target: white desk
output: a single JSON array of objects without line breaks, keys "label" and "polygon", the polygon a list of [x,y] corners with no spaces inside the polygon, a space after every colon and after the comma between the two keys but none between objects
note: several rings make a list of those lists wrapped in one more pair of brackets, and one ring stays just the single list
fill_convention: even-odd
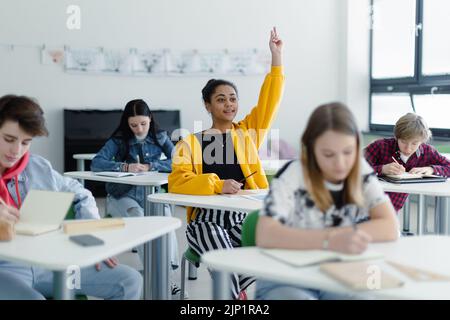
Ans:
[{"label": "white desk", "polygon": [[[152,299],[170,299],[168,281],[169,263],[169,258],[160,260],[155,260],[155,254],[158,254],[159,241],[163,242],[164,248],[168,240],[167,234],[152,243],[153,249],[148,242],[144,246],[144,298],[149,299],[153,291]],[[168,174],[155,172],[149,175],[133,176],[118,178],[99,176],[90,171],[77,171],[73,172],[65,172],[64,175],[75,179],[77,179],[127,184],[139,186],[144,186],[145,199],[149,195],[155,193],[160,186],[167,183]],[[163,216],[163,211],[152,207],[150,203],[144,200],[144,216],[153,216],[158,215]],[[152,268],[152,273],[149,269]],[[161,289],[160,285],[164,286]],[[160,261],[160,263],[155,262]]]},{"label": "white desk", "polygon": [[263,205],[263,201],[250,199],[241,196],[233,195],[210,195],[204,196],[167,193],[151,194],[147,198],[149,202],[182,206],[197,207],[202,208],[224,210],[229,210],[245,212],[249,212],[261,209]]},{"label": "white desk", "polygon": [[[196,207],[209,209],[230,210],[244,212],[249,212],[263,208],[263,201],[250,199],[241,196],[225,195],[211,195],[203,196],[168,193],[157,193],[148,196],[147,199],[150,202],[164,204],[183,206]],[[196,269],[189,263],[189,277],[196,277]]]},{"label": "white desk", "polygon": [[[435,183],[423,183],[401,184],[396,184],[380,181],[384,191],[389,192],[394,192],[416,194],[419,196],[417,221],[418,229],[418,234],[422,234],[425,225],[424,220],[425,216],[424,199],[425,196],[431,196],[438,197],[438,208],[436,208],[436,215],[438,226],[439,224],[441,234],[448,234],[450,221],[449,214],[449,210],[447,202],[447,197],[450,197],[450,180],[445,182]],[[409,217],[404,217],[408,222],[409,225]]]},{"label": "white desk", "polygon": [[[370,249],[381,253],[386,257],[373,263],[380,266],[382,270],[404,281],[405,285],[401,288],[365,291],[361,297],[383,299],[450,299],[450,281],[435,282],[429,281],[414,281],[393,267],[383,262],[387,260],[396,262],[445,275],[450,277],[450,237],[442,236],[421,236],[419,237],[404,237],[395,242],[387,243],[371,244]],[[202,263],[215,270],[214,275],[213,287],[214,299],[230,299],[229,283],[225,280],[228,274],[234,272],[251,275],[259,278],[339,293],[349,293],[351,290],[320,271],[318,266],[299,268],[293,267],[262,254],[257,247],[246,247],[233,250],[217,250],[208,252],[201,256]]]},{"label": "white desk", "polygon": [[97,154],[93,153],[88,153],[86,154],[73,154],[73,158],[77,160],[77,171],[85,171],[85,160],[92,160],[95,156]]},{"label": "white desk", "polygon": [[[66,271],[69,266],[76,265],[80,268],[90,266],[134,247],[158,238],[181,226],[181,222],[178,218],[164,217],[141,217],[137,218],[125,218],[125,228],[90,233],[104,240],[104,245],[92,247],[82,247],[69,240],[67,235],[61,230],[37,236],[29,236],[17,235],[11,242],[0,242],[0,259],[41,267],[54,272],[54,299],[70,299],[72,294],[66,285],[67,275]],[[157,261],[164,259],[164,254],[168,249],[163,247],[164,243],[160,241]]]}]

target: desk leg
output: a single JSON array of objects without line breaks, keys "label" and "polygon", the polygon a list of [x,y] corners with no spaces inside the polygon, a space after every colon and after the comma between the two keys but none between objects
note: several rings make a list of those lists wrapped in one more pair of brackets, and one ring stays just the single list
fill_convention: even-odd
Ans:
[{"label": "desk leg", "polygon": [[410,231],[410,197],[412,196],[409,196],[406,201],[403,210],[403,232],[405,233],[409,233]]},{"label": "desk leg", "polygon": [[419,194],[418,197],[419,197],[418,201],[418,205],[417,224],[417,235],[422,235],[423,233],[424,222],[423,220],[425,215],[424,212],[426,208],[423,207],[425,207],[425,203],[424,198],[426,197],[422,194]]},{"label": "desk leg", "polygon": [[[85,171],[85,163],[83,159],[77,159],[77,171]],[[84,186],[85,184],[84,180],[79,180],[80,183]]]},{"label": "desk leg", "polygon": [[54,299],[57,300],[73,300],[74,296],[73,290],[70,290],[67,286],[67,275],[66,271],[54,271],[53,274],[53,281]]},{"label": "desk leg", "polygon": [[448,198],[446,197],[437,197],[436,216],[438,216],[439,217],[438,222],[439,222],[436,226],[436,232],[439,234],[447,235],[449,234],[450,224],[449,226],[450,220],[449,213]]},{"label": "desk leg", "polygon": [[85,171],[85,164],[83,159],[77,159],[77,171]]},{"label": "desk leg", "polygon": [[[167,300],[171,299],[171,295],[169,293],[169,267],[170,267],[168,254],[169,248],[168,241],[169,243],[169,238],[168,234],[166,234],[152,241],[152,279],[151,279],[153,299],[156,300]],[[157,204],[159,216],[163,216],[163,204]]]},{"label": "desk leg", "polygon": [[229,273],[220,271],[213,270],[212,272],[213,286],[213,300],[230,300],[231,298],[231,285],[230,287],[231,278]]},{"label": "desk leg", "polygon": [[[150,242],[146,242],[144,245],[144,299],[149,301],[152,297],[151,286],[151,278],[152,272],[151,273],[152,260],[151,262],[152,254],[152,246]],[[151,216],[151,203],[147,201],[144,201],[144,216]],[[145,186],[145,198],[146,200],[148,195],[154,193],[154,186]]]}]

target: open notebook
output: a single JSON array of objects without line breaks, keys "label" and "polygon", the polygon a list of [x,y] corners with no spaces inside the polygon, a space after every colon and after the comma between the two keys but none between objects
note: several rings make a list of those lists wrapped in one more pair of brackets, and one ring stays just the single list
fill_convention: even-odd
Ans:
[{"label": "open notebook", "polygon": [[262,253],[275,259],[295,267],[303,267],[328,262],[345,261],[345,262],[365,260],[382,259],[383,255],[376,252],[367,251],[362,254],[356,255],[351,255],[343,254],[331,251],[319,250],[299,250],[277,249],[261,249]]},{"label": "open notebook", "polygon": [[16,231],[18,234],[31,235],[37,235],[59,229],[73,201],[75,194],[67,192],[60,192],[37,190],[30,190],[27,195],[20,209],[20,217],[19,221],[15,226]]},{"label": "open notebook", "polygon": [[105,171],[101,172],[94,172],[95,175],[102,176],[113,177],[117,178],[130,176],[134,176],[151,175],[155,173],[155,171],[141,172],[137,173],[129,172],[118,172],[108,171]]},{"label": "open notebook", "polygon": [[384,175],[380,176],[380,179],[388,182],[395,183],[420,183],[437,182],[441,182],[446,181],[447,178],[445,177],[440,176],[436,175],[418,174],[414,174],[407,172],[405,172],[405,173],[397,175]]},{"label": "open notebook", "polygon": [[261,201],[264,200],[268,193],[268,189],[246,189],[242,190],[240,190],[236,193],[234,194],[226,194],[225,196],[234,198],[237,197],[241,197],[253,200]]}]

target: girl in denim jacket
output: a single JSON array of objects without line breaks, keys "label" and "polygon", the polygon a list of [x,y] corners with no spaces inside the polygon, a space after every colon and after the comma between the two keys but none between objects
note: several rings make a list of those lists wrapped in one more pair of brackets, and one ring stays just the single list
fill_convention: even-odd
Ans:
[{"label": "girl in denim jacket", "polygon": [[[110,138],[92,160],[91,169],[93,171],[139,172],[154,171],[171,171],[171,155],[174,147],[169,137],[165,131],[159,131],[149,108],[147,104],[142,100],[138,99],[128,102],[122,115],[119,126],[113,133]],[[114,216],[143,216],[144,198],[144,187],[121,184],[107,183],[106,188],[108,195],[108,205],[107,212]],[[163,152],[166,157],[165,161],[160,159]]]},{"label": "girl in denim jacket", "polygon": [[[132,172],[136,173],[140,172],[157,171],[170,172],[172,162],[171,157],[174,146],[170,138],[165,131],[158,130],[158,126],[146,102],[140,99],[128,101],[125,107],[119,125],[110,138],[92,160],[91,170],[95,172],[103,171]],[[106,188],[107,193],[106,212],[112,216],[133,217],[144,215],[144,203],[145,199],[143,186],[137,186],[121,184],[107,183]],[[170,252],[172,267],[177,268],[179,263],[177,243],[175,234],[173,231],[170,235]],[[166,216],[171,216],[170,207],[165,205],[164,211]],[[143,252],[141,247],[137,249],[142,260]],[[167,159],[160,159],[163,153]]]}]

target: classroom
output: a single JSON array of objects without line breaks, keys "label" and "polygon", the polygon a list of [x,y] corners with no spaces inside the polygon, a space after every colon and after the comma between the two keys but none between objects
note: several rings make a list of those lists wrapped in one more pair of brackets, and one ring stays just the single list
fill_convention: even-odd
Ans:
[{"label": "classroom", "polygon": [[446,0],[230,0],[226,1],[140,0],[129,1],[109,0],[3,0],[0,8],[0,300],[176,300],[185,303],[197,300],[376,300],[450,300],[450,205],[450,112],[446,109],[450,99],[450,43],[443,40],[450,29],[450,3]]}]

